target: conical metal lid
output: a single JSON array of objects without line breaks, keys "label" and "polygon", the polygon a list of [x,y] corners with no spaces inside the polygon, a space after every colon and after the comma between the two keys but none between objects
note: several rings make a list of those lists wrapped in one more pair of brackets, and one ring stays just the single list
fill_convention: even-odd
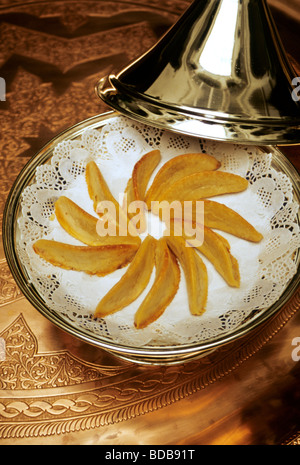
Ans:
[{"label": "conical metal lid", "polygon": [[268,7],[265,0],[196,0],[178,21],[156,45],[140,58],[117,74],[112,74],[100,80],[97,87],[98,96],[110,106],[122,114],[150,125],[184,134],[233,142],[261,144],[291,144],[300,142],[300,103],[294,88],[296,75],[289,62],[282,46]]}]

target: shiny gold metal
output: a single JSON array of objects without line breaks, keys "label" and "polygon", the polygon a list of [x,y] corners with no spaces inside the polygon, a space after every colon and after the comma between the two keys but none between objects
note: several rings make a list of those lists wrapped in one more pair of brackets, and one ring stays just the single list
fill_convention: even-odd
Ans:
[{"label": "shiny gold metal", "polygon": [[[0,337],[6,341],[6,359],[0,363],[0,445],[110,445],[114,447],[134,444],[163,445],[217,445],[300,444],[299,417],[299,384],[300,364],[292,359],[290,351],[298,349],[290,343],[299,336],[300,314],[300,289],[295,293],[283,308],[264,324],[246,336],[194,362],[167,367],[141,367],[116,359],[107,352],[84,342],[63,331],[38,312],[23,296],[10,273],[0,240]],[[138,55],[155,40],[152,29],[160,30],[163,17],[173,21],[189,2],[185,0],[164,1],[146,0],[142,2],[116,1],[112,10],[110,1],[92,2],[45,2],[30,1],[2,6],[2,14],[14,14],[20,23],[7,22],[2,32],[2,43],[10,46],[3,48],[1,55],[5,61],[9,53],[13,56],[7,62],[10,79],[10,105],[1,110],[1,131],[0,180],[0,200],[1,222],[3,209],[10,187],[29,156],[33,155],[51,136],[48,131],[58,132],[91,115],[104,111],[105,104],[91,99],[86,83],[93,85],[94,60],[110,51],[109,62],[116,63],[128,51],[129,56]],[[295,20],[299,0],[268,0],[280,7],[280,11],[291,10]],[[73,33],[67,38],[54,34],[52,16],[55,8],[55,17]],[[300,171],[299,146],[290,146],[281,149]],[[109,21],[111,30],[107,32],[107,21],[103,21],[103,15],[109,18],[121,11],[126,11],[124,24],[115,28],[115,21]],[[83,34],[77,21],[88,23],[91,19],[98,22],[96,36],[94,27],[89,28],[89,35]],[[142,11],[145,18],[155,10],[156,20],[136,24],[136,11]],[[34,68],[27,72],[19,61],[24,56],[34,59]],[[44,83],[45,60],[58,65]],[[65,66],[76,66],[76,73],[60,73]],[[37,122],[46,122],[45,133],[37,133]],[[282,30],[288,38],[293,36],[293,29],[286,26]],[[90,68],[91,78],[80,72],[83,65]],[[35,21],[20,28],[34,12]],[[99,70],[104,74],[107,64],[105,60]],[[20,52],[16,63],[14,49]],[[60,88],[59,99],[54,91]],[[87,53],[93,61],[86,62]],[[69,53],[70,43],[74,53]]]},{"label": "shiny gold metal", "polygon": [[290,144],[300,142],[300,104],[295,87],[295,80],[296,75],[289,62],[280,40],[266,0],[195,0],[179,20],[163,37],[156,45],[134,62],[116,74],[112,74],[101,79],[97,86],[97,93],[110,107],[129,117],[154,126],[185,134],[221,140],[260,145]]},{"label": "shiny gold metal", "polygon": [[6,359],[0,363],[0,444],[64,444],[101,445],[150,444],[194,445],[199,444],[276,444],[283,439],[290,443],[296,440],[297,414],[297,396],[299,365],[291,358],[291,341],[298,335],[299,319],[299,291],[280,312],[266,324],[243,339],[227,346],[200,360],[168,367],[144,367],[117,361],[106,352],[79,341],[53,325],[31,307],[25,299],[7,305],[4,312],[0,313],[0,335],[6,342]]},{"label": "shiny gold metal", "polygon": [[[70,334],[77,337],[83,341],[106,350],[120,359],[147,365],[174,365],[206,356],[215,350],[241,338],[266,321],[283,307],[293,295],[299,285],[300,279],[299,272],[290,282],[279,300],[267,310],[254,312],[234,331],[199,344],[166,346],[147,346],[140,348],[118,344],[109,338],[102,338],[86,330],[77,327],[70,321],[64,318],[54,309],[47,306],[41,296],[30,282],[27,275],[26,269],[19,259],[17,250],[18,234],[18,217],[20,213],[20,202],[23,190],[33,181],[37,167],[50,161],[55,145],[64,140],[72,140],[77,138],[88,128],[100,128],[117,115],[117,112],[109,112],[81,122],[60,134],[32,158],[20,173],[7,199],[3,219],[3,242],[4,250],[10,270],[18,286],[24,295],[33,306],[53,323]],[[272,152],[273,166],[288,175],[293,185],[296,198],[300,203],[300,196],[298,182],[299,177],[296,171],[279,150],[272,147],[266,147],[267,153]],[[300,259],[299,253],[297,259],[299,265]]]}]

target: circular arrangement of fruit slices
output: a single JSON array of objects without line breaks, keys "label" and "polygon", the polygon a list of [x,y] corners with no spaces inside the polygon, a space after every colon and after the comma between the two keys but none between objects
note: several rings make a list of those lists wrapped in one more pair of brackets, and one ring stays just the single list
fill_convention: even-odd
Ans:
[{"label": "circular arrangement of fruit slices", "polygon": [[[230,244],[217,230],[232,234],[247,241],[260,242],[263,237],[255,228],[238,213],[226,206],[210,199],[218,195],[239,193],[247,189],[248,181],[241,176],[220,170],[220,163],[212,156],[202,153],[190,153],[176,156],[164,164],[156,174],[149,188],[148,185],[151,177],[161,160],[160,150],[152,150],[141,157],[134,167],[125,192],[126,204],[120,205],[113,196],[97,164],[93,161],[88,162],[86,169],[86,184],[98,219],[88,213],[67,197],[62,196],[55,202],[55,215],[60,225],[68,234],[82,242],[82,246],[67,244],[53,240],[41,239],[34,243],[34,251],[41,257],[53,265],[69,270],[82,271],[92,275],[103,276],[128,265],[125,275],[107,293],[95,307],[94,318],[101,318],[121,310],[138,298],[145,289],[155,267],[155,278],[153,284],[135,314],[134,321],[136,329],[144,328],[159,318],[176,295],[181,278],[180,265],[184,273],[188,295],[190,314],[195,315],[202,315],[205,311],[209,283],[206,267],[202,259],[201,254],[212,263],[217,272],[223,277],[229,286],[240,287],[239,264],[230,251]],[[171,214],[163,237],[156,239],[148,234],[143,241],[138,233],[146,229],[146,215],[148,210],[163,219],[164,205],[170,206],[174,202],[190,202],[192,206],[188,218],[176,215],[176,209],[168,209]],[[107,224],[108,216],[104,211],[108,201],[117,214],[109,219],[113,226],[114,234],[99,234],[99,225]],[[203,240],[194,242],[192,238],[180,224],[187,221],[192,225],[193,231],[199,230],[199,236]],[[134,215],[127,207],[136,201],[142,206],[139,218],[139,228],[134,222]],[[203,214],[201,223],[196,213],[196,202],[202,202]]]}]

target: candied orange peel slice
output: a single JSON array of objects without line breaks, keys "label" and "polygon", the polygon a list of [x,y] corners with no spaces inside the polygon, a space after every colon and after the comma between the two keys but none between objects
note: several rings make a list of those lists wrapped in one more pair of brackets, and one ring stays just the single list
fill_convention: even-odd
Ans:
[{"label": "candied orange peel slice", "polygon": [[116,312],[124,308],[137,299],[146,287],[150,279],[154,266],[154,262],[156,241],[152,236],[148,235],[143,241],[136,254],[122,278],[111,288],[101,300],[97,306],[94,314],[94,318],[103,317]]},{"label": "candied orange peel slice", "polygon": [[[200,201],[203,202],[203,217],[200,217],[200,222],[197,216],[195,200],[191,205],[191,209],[186,213],[182,207],[181,211],[184,211],[183,220],[186,221],[197,222],[210,228],[219,230],[230,234],[250,242],[259,242],[263,239],[263,235],[241,215],[229,207],[218,202],[204,199]],[[170,218],[176,218],[176,209],[170,209]],[[160,217],[162,217],[162,208],[160,211]]]},{"label": "candied orange peel slice", "polygon": [[144,199],[147,186],[153,172],[161,160],[161,152],[158,150],[154,150],[145,154],[134,166],[132,173],[132,175],[127,184],[125,192],[126,196],[126,204],[123,202],[123,209],[127,211],[128,217],[132,219],[135,215],[130,209],[130,205],[134,209],[139,207],[140,211],[139,219],[141,223],[137,226],[140,232],[145,232],[147,225],[146,226],[145,208]]},{"label": "candied orange peel slice", "polygon": [[204,240],[202,245],[196,247],[213,265],[220,275],[222,276],[229,286],[236,287],[240,287],[240,279],[239,266],[237,260],[230,252],[229,243],[221,236],[210,229],[211,228],[204,227]]},{"label": "candied orange peel slice", "polygon": [[88,274],[100,276],[104,276],[114,271],[127,265],[133,258],[137,251],[137,246],[128,244],[126,245],[108,245],[96,247],[84,246],[77,246],[63,243],[52,240],[40,239],[33,244],[34,251],[42,258],[55,266],[68,270],[82,271]]},{"label": "candied orange peel slice", "polygon": [[142,303],[139,307],[135,315],[134,322],[136,328],[140,329],[144,328],[159,318],[164,312],[167,307],[173,300],[178,290],[180,279],[180,268],[174,255],[167,245],[165,238],[161,238],[156,242],[155,261],[156,271],[154,283]]},{"label": "candied orange peel slice", "polygon": [[208,292],[208,278],[206,266],[201,258],[194,248],[188,246],[185,240],[181,237],[170,236],[166,238],[168,245],[178,260],[184,272],[188,296],[189,302],[189,310],[192,315],[200,315],[205,312]]},{"label": "candied orange peel slice", "polygon": [[198,172],[212,170],[217,170],[220,166],[220,162],[210,155],[201,153],[189,153],[174,157],[167,162],[160,168],[146,194],[145,199],[148,208],[151,209],[151,201],[159,201],[165,199],[163,194],[170,186],[189,175]]},{"label": "candied orange peel slice", "polygon": [[244,178],[238,175],[232,173],[221,171],[201,171],[187,176],[172,184],[168,184],[166,190],[161,194],[164,201],[172,202],[175,200],[182,202],[187,201],[199,200],[219,195],[242,192],[248,188],[248,181]]},{"label": "candied orange peel slice", "polygon": [[99,203],[103,201],[108,201],[112,202],[118,209],[119,205],[112,194],[98,166],[94,161],[87,162],[86,171],[86,181],[90,197],[93,202],[94,211],[97,212],[97,208]]},{"label": "candied orange peel slice", "polygon": [[97,231],[97,226],[99,219],[89,214],[66,196],[61,196],[55,203],[55,214],[58,221],[65,231],[73,237],[85,244],[92,246],[127,244],[134,244],[138,245],[142,242],[138,236],[134,237],[130,235],[123,236],[113,235],[99,235]]},{"label": "candied orange peel slice", "polygon": [[105,215],[106,220],[116,225],[118,235],[124,236],[128,235],[137,236],[136,228],[132,226],[128,217],[112,194],[98,166],[94,161],[87,162],[86,171],[86,179],[89,195],[93,203],[94,210],[102,219]]},{"label": "candied orange peel slice", "polygon": [[225,205],[211,200],[204,200],[204,224],[208,227],[226,232],[250,242],[259,242],[263,239],[263,235],[243,217],[232,209]]},{"label": "candied orange peel slice", "polygon": [[135,165],[133,169],[132,176],[132,181],[135,200],[139,200],[144,201],[145,197],[146,190],[151,176],[155,169],[158,165],[161,159],[161,152],[158,150],[154,150],[145,154]]},{"label": "candied orange peel slice", "polygon": [[193,226],[194,231],[199,230],[198,237],[203,240],[198,240],[186,234],[185,229],[179,228],[179,222],[176,220],[171,220],[170,225],[170,232],[167,233],[172,236],[178,236],[179,229],[182,237],[196,249],[204,255],[212,264],[218,273],[222,276],[229,286],[234,287],[240,287],[240,277],[238,261],[233,256],[230,251],[230,243],[222,236],[205,226],[194,223]]}]

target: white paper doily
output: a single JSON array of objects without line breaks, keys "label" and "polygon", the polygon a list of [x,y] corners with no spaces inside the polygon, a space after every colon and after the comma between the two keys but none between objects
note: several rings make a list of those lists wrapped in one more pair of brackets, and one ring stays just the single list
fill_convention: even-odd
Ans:
[{"label": "white paper doily", "polygon": [[[78,140],[66,140],[56,146],[49,164],[38,166],[34,183],[23,191],[21,214],[18,221],[20,236],[18,242],[18,254],[29,275],[31,281],[48,306],[76,327],[86,329],[101,338],[130,346],[191,344],[205,341],[235,330],[253,310],[263,310],[276,302],[297,270],[295,254],[300,245],[299,226],[297,220],[298,204],[293,199],[293,189],[290,179],[283,173],[272,168],[272,154],[266,154],[257,148],[181,136],[137,123],[120,116],[109,120],[106,125],[98,129],[87,129]],[[142,155],[156,148],[161,150],[162,160],[150,179],[150,183],[158,170],[167,160],[180,154],[191,152],[206,152],[221,161],[220,169],[241,175],[249,179],[249,188],[241,193],[214,197],[215,200],[232,208],[249,221],[264,237],[260,244],[248,242],[225,233],[221,233],[230,243],[232,255],[238,260],[242,285],[237,289],[230,288],[207,260],[203,258],[207,267],[209,283],[207,309],[203,316],[190,316],[184,275],[182,271],[180,287],[173,301],[158,320],[142,330],[134,327],[134,314],[153,283],[154,273],[146,289],[134,303],[122,310],[104,319],[94,321],[92,317],[98,302],[125,272],[124,268],[102,278],[87,275],[82,272],[66,271],[47,263],[34,253],[32,246],[35,241],[41,238],[53,239],[70,244],[81,244],[63,230],[53,215],[55,201],[62,195],[67,196],[92,215],[96,216],[88,194],[85,179],[85,168],[88,161],[93,160],[97,163],[112,193],[117,200],[121,199],[134,165]],[[150,222],[148,232],[156,237],[163,233],[158,223]]]}]

